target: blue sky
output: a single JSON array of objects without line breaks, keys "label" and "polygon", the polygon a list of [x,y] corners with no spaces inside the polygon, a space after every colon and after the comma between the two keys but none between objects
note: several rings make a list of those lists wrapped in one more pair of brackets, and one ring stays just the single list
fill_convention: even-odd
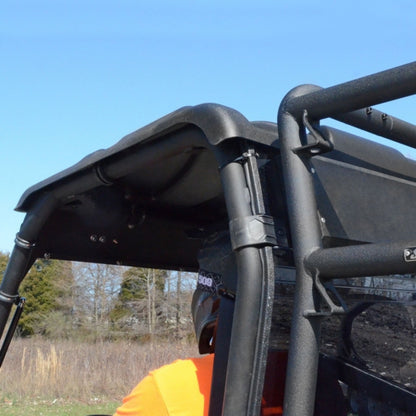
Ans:
[{"label": "blue sky", "polygon": [[[215,102],[235,108],[251,120],[275,120],[280,101],[291,88],[300,84],[311,83],[325,87],[410,62],[415,60],[416,21],[416,2],[412,1],[309,1],[303,0],[211,1],[140,1],[70,0],[28,1],[2,0],[0,7],[0,145],[0,251],[12,251],[14,237],[25,215],[12,211],[22,193],[31,185],[75,163],[88,153],[110,146],[126,134],[184,105]],[[409,121],[414,121],[415,97],[380,108]]]}]

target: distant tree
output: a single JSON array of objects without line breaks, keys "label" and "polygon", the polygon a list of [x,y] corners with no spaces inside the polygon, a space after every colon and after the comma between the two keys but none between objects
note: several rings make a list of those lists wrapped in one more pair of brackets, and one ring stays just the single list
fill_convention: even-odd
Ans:
[{"label": "distant tree", "polygon": [[76,284],[74,306],[74,318],[79,328],[87,337],[95,340],[110,337],[110,313],[114,308],[120,288],[121,273],[126,269],[118,266],[102,264],[84,263],[75,263],[74,270]]},{"label": "distant tree", "polygon": [[[66,336],[65,332],[69,331],[71,322],[70,315],[72,308],[72,297],[73,279],[71,263],[55,260],[38,259],[31,268],[20,286],[19,291],[20,295],[26,298],[26,304],[18,326],[19,332],[22,336],[37,334],[59,337]],[[59,315],[59,326],[57,319]]]},{"label": "distant tree", "polygon": [[197,275],[193,273],[181,271],[170,271],[167,279],[166,290],[165,315],[166,313],[166,330],[169,331],[170,335],[175,334],[176,338],[182,338],[187,336],[193,332],[192,326],[193,327],[191,315],[191,304],[192,296],[196,286],[196,281]]},{"label": "distant tree", "polygon": [[140,268],[131,267],[124,272],[116,305],[111,314],[115,327],[125,331],[129,331],[132,337],[147,335],[151,338],[159,331],[159,327],[161,311],[164,299],[164,289],[167,272],[163,270]]}]

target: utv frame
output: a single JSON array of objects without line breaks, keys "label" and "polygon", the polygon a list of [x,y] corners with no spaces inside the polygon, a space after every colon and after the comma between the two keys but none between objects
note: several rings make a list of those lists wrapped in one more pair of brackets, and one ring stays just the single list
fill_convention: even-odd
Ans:
[{"label": "utv frame", "polygon": [[300,86],[289,92],[280,105],[277,124],[266,122],[250,122],[235,110],[214,104],[182,108],[127,136],[110,148],[91,154],[72,167],[28,189],[18,203],[17,209],[26,213],[0,287],[0,335],[4,330],[14,304],[19,306],[4,339],[0,357],[3,361],[24,302],[17,293],[20,283],[35,260],[39,257],[193,271],[198,271],[198,254],[203,240],[216,232],[228,230],[237,265],[238,288],[235,303],[225,295],[221,301],[209,416],[258,415],[265,376],[276,272],[281,267],[296,268],[296,283],[285,391],[284,416],[311,416],[314,412],[318,366],[337,379],[405,414],[415,414],[416,396],[413,392],[375,376],[345,359],[319,356],[320,323],[326,316],[346,312],[328,295],[327,284],[336,278],[415,273],[416,265],[412,254],[416,248],[414,205],[416,198],[416,164],[392,149],[319,124],[322,119],[332,118],[394,141],[416,148],[416,126],[375,110],[370,106],[416,94],[416,63],[412,63],[326,89],[310,85]]}]

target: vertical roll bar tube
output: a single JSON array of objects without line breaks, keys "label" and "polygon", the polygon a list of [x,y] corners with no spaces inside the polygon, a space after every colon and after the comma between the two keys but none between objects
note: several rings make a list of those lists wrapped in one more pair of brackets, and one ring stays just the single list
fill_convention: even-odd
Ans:
[{"label": "vertical roll bar tube", "polygon": [[[250,246],[240,248],[235,250],[238,273],[238,282],[229,352],[231,358],[228,362],[225,384],[222,411],[222,415],[227,416],[241,415],[250,416],[258,416],[260,409],[268,347],[268,336],[270,329],[270,324],[265,311],[270,304],[270,292],[274,289],[269,280],[273,278],[273,274],[269,271],[269,258],[271,258],[271,248]],[[251,195],[247,183],[244,168],[240,162],[235,161],[226,164],[221,170],[221,175],[228,214],[230,221],[253,215],[251,201],[260,195]]]},{"label": "vertical roll bar tube", "polygon": [[300,157],[292,151],[305,143],[305,133],[301,119],[297,120],[294,116],[286,111],[286,104],[290,99],[310,92],[312,87],[298,87],[290,92],[283,101],[279,110],[278,122],[281,145],[281,154],[287,201],[296,270],[296,290],[292,324],[284,403],[284,416],[312,416],[314,409],[316,382],[319,353],[320,325],[320,318],[315,317],[310,320],[303,315],[305,310],[315,310],[313,294],[313,278],[304,267],[304,259],[310,251],[321,247],[321,234],[317,214],[316,203],[312,179],[312,170],[308,159]]},{"label": "vertical roll bar tube", "polygon": [[34,260],[33,255],[33,249],[39,233],[47,219],[56,205],[56,200],[50,193],[39,200],[27,214],[16,237],[15,244],[0,286],[0,337],[2,336],[13,304],[18,297],[18,288],[20,284],[31,265]]}]

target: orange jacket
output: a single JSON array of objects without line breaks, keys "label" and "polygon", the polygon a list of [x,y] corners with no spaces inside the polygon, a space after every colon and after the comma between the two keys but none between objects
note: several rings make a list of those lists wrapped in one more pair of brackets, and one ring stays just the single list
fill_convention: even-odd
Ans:
[{"label": "orange jacket", "polygon": [[[208,416],[214,354],[201,357],[176,361],[149,373],[133,390],[129,395],[124,398],[122,406],[118,408],[114,416]],[[262,403],[261,416],[282,416],[283,386],[278,383],[268,383],[268,388],[273,390],[268,393],[266,388]],[[268,399],[269,403],[264,399]]]},{"label": "orange jacket", "polygon": [[114,416],[207,416],[208,412],[214,354],[201,357],[176,361],[149,373],[133,390],[128,396],[124,398],[122,406],[118,408]]}]

